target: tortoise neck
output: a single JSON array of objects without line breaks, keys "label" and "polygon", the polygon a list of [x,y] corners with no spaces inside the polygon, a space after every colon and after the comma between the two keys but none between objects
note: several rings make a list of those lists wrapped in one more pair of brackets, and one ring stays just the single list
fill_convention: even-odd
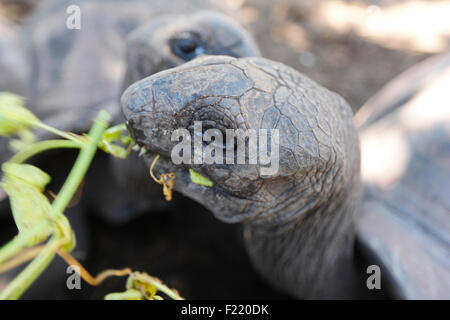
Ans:
[{"label": "tortoise neck", "polygon": [[[257,270],[274,286],[283,291],[293,294],[299,298],[350,298],[360,290],[355,290],[355,286],[361,287],[354,261],[355,225],[354,218],[359,206],[361,197],[359,179],[340,201],[335,200],[327,202],[327,206],[313,209],[308,212],[303,212],[298,220],[291,222],[288,228],[283,228],[282,232],[273,232],[273,226],[261,224],[245,224],[244,239],[251,259]],[[290,214],[287,212],[280,212],[279,214]]]}]

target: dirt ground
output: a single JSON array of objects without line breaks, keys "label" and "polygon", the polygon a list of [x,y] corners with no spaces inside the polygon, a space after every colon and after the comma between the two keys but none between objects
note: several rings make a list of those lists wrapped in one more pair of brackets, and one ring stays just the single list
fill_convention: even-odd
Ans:
[{"label": "dirt ground", "polygon": [[[230,0],[229,2],[240,8],[240,20],[252,31],[261,47],[263,56],[283,62],[301,71],[326,87],[339,93],[349,102],[353,109],[357,109],[391,79],[409,67],[431,55],[449,50],[450,44],[450,24],[444,16],[439,13],[443,11],[450,13],[450,2],[446,1],[367,0],[361,1],[312,0]],[[432,18],[441,19],[437,21]]]}]

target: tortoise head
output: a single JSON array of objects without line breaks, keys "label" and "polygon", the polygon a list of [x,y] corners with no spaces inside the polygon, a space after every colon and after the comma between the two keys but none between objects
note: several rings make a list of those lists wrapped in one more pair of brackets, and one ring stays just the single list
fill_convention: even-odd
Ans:
[{"label": "tortoise head", "polygon": [[[236,58],[221,56],[203,56],[181,66],[161,72],[138,82],[129,87],[122,96],[121,103],[130,131],[138,144],[145,146],[148,151],[145,157],[148,164],[152,162],[156,153],[162,156],[155,166],[155,173],[176,172],[174,189],[207,206],[220,220],[227,222],[238,222],[247,221],[280,224],[287,223],[344,195],[359,177],[359,154],[357,137],[352,124],[352,111],[343,99],[290,68],[278,63],[261,58]],[[189,175],[190,168],[215,183],[212,187],[200,185],[192,182]],[[182,146],[191,146],[192,140],[194,147],[191,152]],[[199,154],[196,149],[196,140],[201,149]],[[205,160],[210,153],[214,161]],[[227,140],[233,132],[237,137]],[[245,148],[240,149],[239,140]]]},{"label": "tortoise head", "polygon": [[127,67],[123,85],[123,90],[135,82],[160,71],[180,65],[202,54],[213,55],[225,55],[235,57],[260,56],[259,49],[249,34],[238,24],[223,14],[211,11],[202,11],[197,13],[188,15],[172,15],[162,16],[138,28],[128,36],[126,48]]},{"label": "tortoise head", "polygon": [[[194,14],[174,15],[166,15],[156,18],[138,28],[128,35],[126,43],[126,70],[122,84],[124,90],[133,83],[155,73],[184,63],[202,54],[224,54],[238,57],[259,55],[258,48],[248,33],[240,26],[229,18],[219,13],[208,11],[202,11]],[[146,166],[138,157],[131,156],[125,161],[113,159],[109,162],[119,186],[129,191],[126,197],[126,205],[119,206],[113,203],[113,208],[107,208],[105,216],[116,216],[120,219],[140,214],[150,207],[154,209],[167,207],[166,201],[159,197],[159,186],[155,185],[148,175],[142,176],[142,171]],[[158,194],[152,190],[157,188]]]}]

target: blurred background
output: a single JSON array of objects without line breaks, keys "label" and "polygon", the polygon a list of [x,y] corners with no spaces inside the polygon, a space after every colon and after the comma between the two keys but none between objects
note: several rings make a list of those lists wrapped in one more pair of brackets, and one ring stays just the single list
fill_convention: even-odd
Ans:
[{"label": "blurred background", "polygon": [[239,10],[239,15],[242,23],[250,28],[262,50],[263,56],[283,62],[301,71],[323,85],[341,94],[355,110],[392,78],[409,67],[431,55],[447,51],[450,44],[450,1],[383,0],[373,1],[312,0],[227,0]]},{"label": "blurred background", "polygon": [[[224,0],[241,24],[251,31],[260,47],[263,56],[290,65],[326,87],[342,95],[356,111],[374,94],[390,80],[413,65],[433,55],[448,51],[450,47],[450,1],[429,0],[425,1],[409,0],[361,0],[357,1],[325,0]],[[255,275],[239,242],[240,230],[235,226],[221,224],[206,212],[200,205],[189,203],[191,209],[182,215],[175,213],[145,216],[121,226],[110,225],[94,216],[89,216],[89,228],[87,232],[95,241],[89,241],[89,251],[96,253],[88,258],[86,264],[93,274],[106,268],[130,266],[155,274],[190,298],[208,297],[213,298],[235,297],[240,298],[286,298],[269,288]],[[68,293],[63,283],[40,286],[37,291],[31,292],[27,297],[54,298],[102,298],[106,292],[123,289],[123,280],[110,279],[100,288],[90,288],[81,292]],[[0,0],[0,18],[18,25],[39,0]],[[0,243],[4,243],[16,233],[13,222],[9,221],[10,229],[0,231]],[[247,285],[237,289],[234,285],[238,281]],[[139,248],[139,255],[129,248]],[[181,203],[187,200],[176,194]],[[203,282],[199,283],[198,273],[202,275]],[[0,279],[0,288],[6,284]],[[186,225],[194,226],[186,231]],[[47,272],[47,281],[52,276]],[[180,242],[186,245],[177,247]]]},{"label": "blurred background", "polygon": [[[353,1],[331,0],[225,0],[226,4],[236,12],[237,19],[252,32],[265,57],[283,62],[301,71],[320,83],[344,96],[354,109],[358,109],[365,101],[391,79],[402,71],[431,55],[447,51],[450,45],[450,1],[432,0],[363,0]],[[1,0],[0,5],[0,15],[18,23],[38,0]]]}]

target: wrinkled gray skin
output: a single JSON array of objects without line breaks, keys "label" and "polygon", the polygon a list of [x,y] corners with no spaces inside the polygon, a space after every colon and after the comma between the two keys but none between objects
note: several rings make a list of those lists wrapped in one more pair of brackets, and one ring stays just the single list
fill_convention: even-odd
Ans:
[{"label": "wrinkled gray skin", "polygon": [[[32,67],[29,79],[27,96],[31,107],[48,121],[62,128],[70,128],[76,131],[82,131],[90,127],[89,121],[95,117],[100,109],[105,109],[113,115],[119,114],[118,104],[126,66],[125,64],[126,36],[138,27],[146,23],[154,22],[154,26],[159,27],[158,21],[164,15],[189,15],[202,10],[214,9],[221,10],[221,6],[215,1],[187,1],[178,0],[169,2],[161,0],[154,1],[136,0],[86,0],[70,1],[52,0],[43,2],[25,22],[25,42],[29,47],[29,54]],[[69,16],[66,12],[68,5],[79,5],[81,12],[81,30],[70,30],[66,28],[66,20]],[[162,70],[163,66],[157,66],[156,71]]]},{"label": "wrinkled gray skin", "polygon": [[[179,34],[185,31],[195,32],[200,35],[205,45],[201,53],[216,54],[224,54],[237,57],[254,56],[259,55],[259,50],[251,38],[241,27],[225,16],[214,12],[207,11],[187,16],[167,16],[159,18],[137,29],[128,36],[126,44],[126,70],[124,79],[122,84],[123,88],[122,92],[131,84],[152,74],[184,63],[185,61],[173,53],[169,43],[174,34]],[[143,162],[135,154],[131,154],[129,158],[125,161],[113,159],[109,162],[118,186],[123,190],[130,190],[127,195],[123,197],[127,204],[119,207],[113,203],[104,214],[120,220],[132,218],[134,214],[143,212],[150,207],[156,209],[167,207],[167,203],[161,195],[161,188],[150,179],[149,175],[142,173],[147,171]],[[131,208],[135,213],[129,211],[123,208]],[[136,207],[136,203],[141,203],[141,207]],[[119,122],[126,121],[121,117]],[[107,199],[112,198],[106,194]],[[120,111],[118,104],[116,109]]]},{"label": "wrinkled gray skin", "polygon": [[[175,189],[203,204],[220,220],[230,223],[242,222],[245,226],[245,239],[249,254],[259,272],[275,286],[302,298],[337,297],[343,292],[351,293],[350,273],[353,267],[354,213],[360,197],[359,172],[359,148],[356,133],[352,123],[352,111],[346,102],[338,95],[325,89],[289,67],[261,58],[236,59],[229,57],[210,57],[204,56],[177,68],[165,71],[140,81],[128,88],[121,100],[123,110],[136,141],[150,150],[145,159],[149,165],[156,153],[162,156],[155,169],[156,174],[171,171],[176,173]],[[171,141],[169,132],[178,128],[189,128],[195,121],[214,121],[213,127],[233,129],[280,129],[280,166],[277,174],[269,177],[260,176],[258,165],[195,165],[193,169],[215,182],[212,188],[194,184],[189,179],[187,166],[174,166],[169,159],[171,150],[176,143]],[[339,279],[343,287],[327,285]]]},{"label": "wrinkled gray skin", "polygon": [[[150,150],[144,157],[149,166],[157,153],[163,155],[155,169],[155,173],[176,172],[175,189],[207,207],[219,219],[228,223],[243,223],[247,249],[256,269],[273,285],[300,298],[344,298],[365,297],[367,293],[365,268],[362,279],[355,267],[353,248],[356,222],[359,247],[369,260],[381,266],[381,278],[388,282],[397,298],[450,298],[449,251],[449,211],[448,199],[450,167],[444,151],[449,149],[450,115],[447,108],[450,66],[435,83],[417,85],[418,101],[410,97],[409,104],[377,105],[376,101],[386,99],[386,90],[371,101],[376,103],[363,109],[374,115],[365,118],[377,120],[361,133],[363,150],[367,150],[371,138],[380,139],[379,157],[372,160],[388,169],[395,159],[405,155],[409,158],[402,179],[389,170],[379,173],[369,166],[362,174],[367,186],[363,207],[360,207],[361,195],[359,148],[357,133],[353,125],[351,109],[341,97],[323,88],[296,71],[279,63],[260,58],[201,57],[182,66],[153,75],[134,84],[123,94],[121,102],[130,130],[138,143]],[[277,175],[270,177],[260,176],[258,165],[174,165],[170,160],[171,149],[177,142],[170,141],[170,131],[179,128],[189,128],[197,120],[210,121],[218,128],[280,129],[280,169]],[[191,183],[188,174],[188,166],[215,182],[212,188]],[[404,134],[405,142],[409,141],[410,150],[386,150],[398,129]],[[428,91],[435,100],[437,91],[446,96],[438,99],[440,105],[428,113],[430,95],[421,96]],[[432,131],[427,134],[413,129],[414,122]],[[398,92],[390,101],[397,101],[406,92]],[[375,154],[365,151],[363,163]]]},{"label": "wrinkled gray skin", "polygon": [[[28,48],[21,48],[16,33],[10,33],[10,38],[18,48],[13,51],[8,41],[8,51],[2,52],[4,38],[0,39],[0,70],[3,72],[1,61],[7,61],[8,70],[14,75],[18,66],[30,67],[30,76],[24,72],[18,89],[5,73],[0,73],[0,82],[5,79],[5,85],[0,90],[7,90],[22,94],[27,83],[27,106],[45,122],[60,129],[75,132],[85,132],[91,127],[91,121],[101,109],[107,109],[113,116],[113,122],[122,122],[119,104],[120,91],[133,82],[154,73],[187,62],[170,51],[170,41],[173,36],[186,31],[197,32],[203,43],[203,53],[236,56],[248,56],[259,55],[259,50],[247,32],[229,18],[217,12],[199,10],[204,9],[222,10],[222,6],[214,1],[185,1],[101,0],[65,1],[44,1],[25,22],[22,40]],[[82,203],[68,212],[70,221],[79,237],[76,254],[81,261],[86,255],[87,244],[85,222],[86,207],[94,206],[95,210],[111,223],[128,220],[141,213],[167,206],[167,202],[161,197],[161,187],[151,180],[142,161],[133,154],[125,161],[102,157],[93,163],[84,186]],[[58,275],[66,276],[57,270],[64,270],[64,263],[57,260],[29,291],[25,297],[43,297],[38,288],[46,287],[59,288],[64,281]],[[82,16],[82,30],[69,30],[65,27],[66,9],[69,4],[80,4]],[[71,159],[58,155],[55,159],[45,158],[44,163],[54,168],[58,162],[70,164]],[[67,168],[61,166],[52,178],[62,178],[67,175]],[[63,298],[68,290],[56,290],[48,298]],[[5,142],[1,147],[0,158],[2,162],[8,158]],[[15,270],[0,277],[0,285],[3,279],[10,279],[16,274]],[[0,210],[10,215],[3,200]],[[16,61],[9,61],[12,56]],[[22,56],[24,50],[27,55]]]},{"label": "wrinkled gray skin", "polygon": [[170,39],[186,31],[200,35],[201,40],[204,44],[195,55],[215,55],[219,54],[235,57],[255,56],[260,54],[257,46],[247,32],[239,25],[231,19],[222,14],[211,11],[205,11],[194,14],[188,15],[168,15],[160,17],[139,27],[127,36],[126,47],[126,71],[123,84],[123,90],[135,82],[140,80],[149,75],[183,64],[187,60],[175,54],[170,44]]},{"label": "wrinkled gray skin", "polygon": [[[27,87],[27,105],[43,121],[62,130],[80,133],[88,130],[100,109],[106,109],[113,117],[113,123],[123,122],[118,101],[123,88],[135,81],[167,68],[176,66],[187,61],[186,57],[179,57],[171,51],[170,41],[177,35],[184,32],[196,32],[202,40],[202,53],[241,56],[259,55],[259,50],[247,32],[229,18],[220,13],[201,10],[206,9],[225,10],[217,1],[145,1],[103,0],[61,1],[44,1],[25,22],[24,41],[31,66]],[[160,188],[147,175],[143,175],[144,166],[134,153],[126,160],[107,160],[93,164],[91,180],[92,184],[88,185],[85,193],[87,205],[96,207],[96,211],[109,220],[117,222],[130,219],[150,208],[157,209],[168,205],[160,196]],[[81,30],[66,29],[67,6],[76,4],[81,8]],[[113,174],[120,171],[123,175]]]}]

